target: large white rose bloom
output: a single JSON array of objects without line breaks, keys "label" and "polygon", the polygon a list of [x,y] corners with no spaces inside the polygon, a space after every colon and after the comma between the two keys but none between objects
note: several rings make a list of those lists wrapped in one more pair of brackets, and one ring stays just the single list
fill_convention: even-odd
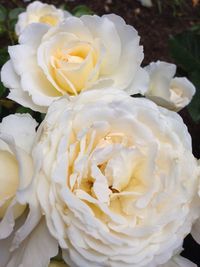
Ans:
[{"label": "large white rose bloom", "polygon": [[149,88],[145,95],[150,99],[159,105],[175,111],[179,111],[180,110],[189,104],[196,90],[193,84],[185,77],[174,77],[176,70],[176,65],[167,62],[157,61],[158,62],[153,62],[149,64],[149,65],[145,67],[146,71],[149,73],[150,79],[149,84]]},{"label": "large white rose bloom", "polygon": [[90,89],[95,86],[97,88],[104,88],[108,86],[125,90],[130,94],[139,93],[143,93],[147,90],[148,80],[148,74],[140,66],[143,59],[143,49],[139,44],[140,39],[136,30],[131,26],[126,24],[122,18],[116,15],[105,15],[101,17],[97,16],[83,16],[80,18],[70,17],[58,26],[50,28],[47,25],[35,24],[28,26],[19,38],[19,45],[11,46],[8,49],[10,56],[10,60],[3,66],[1,74],[1,78],[4,85],[10,89],[10,93],[8,97],[24,106],[29,107],[34,110],[45,112],[52,101],[63,95],[78,95],[81,91]]},{"label": "large white rose bloom", "polygon": [[[51,257],[56,255],[58,250],[57,245],[54,240],[49,234],[44,220],[41,213],[36,196],[33,190],[28,188],[31,184],[33,172],[33,165],[31,155],[31,150],[36,133],[35,129],[37,125],[36,121],[28,115],[24,115],[16,114],[5,117],[0,125],[0,267],[41,267],[48,266]],[[47,247],[45,242],[49,242]]]},{"label": "large white rose bloom", "polygon": [[18,36],[20,36],[20,35],[27,26],[32,23],[42,23],[46,24],[50,26],[55,26],[57,25],[70,15],[70,13],[61,9],[57,9],[54,5],[45,4],[39,1],[35,1],[35,2],[29,4],[27,7],[26,11],[20,14],[18,18],[18,20],[15,27],[15,31]]},{"label": "large white rose bloom", "polygon": [[84,92],[77,97],[70,100],[63,98],[55,102],[51,105],[45,118],[38,131],[33,156],[37,169],[35,185],[40,203],[50,232],[58,242],[63,251],[63,258],[70,267],[116,267],[120,266],[135,267],[145,266],[154,267],[165,263],[180,250],[185,236],[189,233],[193,224],[199,216],[199,204],[198,194],[199,172],[196,159],[192,156],[191,145],[191,139],[186,127],[178,114],[160,107],[145,98],[132,98],[122,91],[108,90],[96,90]]}]

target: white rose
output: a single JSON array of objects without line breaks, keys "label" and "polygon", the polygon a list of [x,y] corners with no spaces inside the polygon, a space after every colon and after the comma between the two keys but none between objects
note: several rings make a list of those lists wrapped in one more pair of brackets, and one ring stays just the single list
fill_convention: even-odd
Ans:
[{"label": "white rose", "polygon": [[149,88],[145,96],[152,100],[159,105],[175,111],[179,111],[180,110],[189,104],[192,98],[195,93],[195,87],[187,78],[183,77],[177,77],[173,78],[176,72],[176,65],[165,62],[157,61],[158,62],[153,62],[145,68],[148,73],[150,77]]},{"label": "white rose", "polygon": [[[31,151],[36,132],[35,131],[37,124],[35,120],[29,115],[24,115],[16,114],[5,117],[0,125],[0,267],[17,267],[21,266],[32,267],[41,267],[48,266],[51,257],[57,255],[58,247],[54,240],[49,234],[44,220],[34,191],[28,188],[32,183],[33,165],[31,155]],[[48,245],[48,249],[44,240]]]},{"label": "white rose", "polygon": [[42,23],[46,24],[50,26],[55,26],[64,20],[66,17],[71,16],[70,13],[61,9],[57,9],[54,5],[45,4],[39,1],[35,1],[35,2],[29,4],[27,7],[26,11],[20,14],[18,18],[18,20],[15,27],[15,31],[18,36],[20,36],[20,35],[27,26],[32,23]]},{"label": "white rose", "polygon": [[[35,133],[36,122],[29,116],[25,115],[21,115],[12,115],[5,117],[0,125],[0,219],[4,218],[4,216],[8,208],[14,200],[14,203],[14,216],[15,219],[19,217],[23,212],[25,210],[26,206],[18,204],[15,200],[17,191],[22,187],[26,187],[30,182],[31,175],[32,169],[31,160],[29,154]],[[24,156],[24,162],[25,160],[28,168],[29,164],[30,174],[27,176],[22,178],[19,174],[21,169],[26,167],[24,166],[20,166],[24,163],[20,161],[20,154]],[[21,150],[18,153],[17,149]],[[17,142],[17,148],[15,146]]]},{"label": "white rose", "polygon": [[45,25],[32,24],[24,31],[19,40],[19,45],[11,46],[8,49],[10,56],[10,60],[6,63],[2,69],[1,75],[2,81],[10,90],[9,98],[23,105],[42,112],[46,112],[47,108],[52,101],[63,95],[76,95],[85,90],[91,89],[94,85],[98,88],[106,88],[111,85],[115,88],[120,88],[127,91],[129,94],[140,93],[144,93],[147,89],[148,79],[148,75],[140,66],[143,56],[143,49],[139,44],[140,39],[136,31],[132,26],[125,24],[124,20],[116,15],[106,15],[101,17],[95,16],[69,17],[63,23],[56,27],[50,29]]},{"label": "white rose", "polygon": [[191,139],[186,127],[178,114],[160,107],[145,98],[132,98],[120,90],[96,90],[84,92],[77,97],[70,100],[63,98],[55,102],[51,105],[45,118],[39,129],[32,157],[38,162],[36,175],[37,195],[46,218],[47,224],[51,233],[58,241],[63,251],[63,257],[66,263],[73,267],[98,267],[117,266],[138,267],[143,266],[154,267],[165,263],[173,256],[182,245],[184,237],[190,232],[193,223],[199,215],[199,202],[195,201],[199,181],[197,163],[191,152]]}]

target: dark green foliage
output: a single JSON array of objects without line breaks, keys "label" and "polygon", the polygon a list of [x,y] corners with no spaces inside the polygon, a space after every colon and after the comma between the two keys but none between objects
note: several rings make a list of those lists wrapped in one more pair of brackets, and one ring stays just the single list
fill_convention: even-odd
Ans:
[{"label": "dark green foliage", "polygon": [[81,17],[83,15],[91,15],[95,13],[90,9],[90,8],[85,5],[80,5],[76,6],[72,11],[72,13],[74,16]]},{"label": "dark green foliage", "polygon": [[200,122],[200,37],[199,28],[195,26],[195,28],[182,33],[172,37],[170,39],[169,45],[171,54],[179,68],[186,73],[191,82],[195,85],[196,89],[196,93],[192,101],[188,107],[189,112],[192,118],[196,122]]}]

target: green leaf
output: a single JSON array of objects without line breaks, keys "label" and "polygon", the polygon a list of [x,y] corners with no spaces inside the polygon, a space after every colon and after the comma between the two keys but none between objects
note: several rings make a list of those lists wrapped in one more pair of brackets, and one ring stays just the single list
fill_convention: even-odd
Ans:
[{"label": "green leaf", "polygon": [[42,121],[43,121],[46,115],[45,113],[41,113],[41,117],[40,115]]},{"label": "green leaf", "polygon": [[1,81],[0,82],[0,97],[2,97],[2,96],[6,91],[6,89]]},{"label": "green leaf", "polygon": [[0,35],[1,35],[5,34],[7,30],[5,26],[5,25],[0,23]]},{"label": "green leaf", "polygon": [[200,72],[196,71],[189,76],[189,77],[193,84],[195,85],[196,89],[196,93],[193,98],[191,102],[188,106],[188,110],[192,118],[196,123],[200,122]]},{"label": "green leaf", "polygon": [[4,22],[5,21],[7,16],[7,12],[6,8],[2,5],[0,3],[0,22]]},{"label": "green leaf", "polygon": [[91,15],[95,13],[90,9],[90,8],[85,5],[80,5],[76,6],[72,11],[72,14],[77,17],[81,17],[83,15]]},{"label": "green leaf", "polygon": [[191,31],[187,31],[172,37],[171,37],[169,42],[170,52],[172,56],[175,60],[178,65],[184,69],[184,70],[189,73],[197,71],[196,70],[200,71],[200,35],[196,34],[196,33]]},{"label": "green leaf", "polygon": [[15,103],[14,101],[8,99],[2,98],[4,99],[0,99],[0,106],[5,107],[5,108],[10,109],[14,107]]},{"label": "green leaf", "polygon": [[64,4],[59,5],[59,8],[63,10],[69,11],[69,8],[67,4],[66,3],[62,3]]},{"label": "green leaf", "polygon": [[14,19],[10,21],[9,24],[12,35],[14,36],[15,26],[17,22],[17,19]]},{"label": "green leaf", "polygon": [[63,261],[62,254],[62,252],[60,248],[59,249],[58,255],[53,258],[52,260],[56,261],[60,261],[58,262]]},{"label": "green leaf", "polygon": [[11,10],[10,9],[9,15],[9,19],[12,20],[17,20],[18,19],[18,15],[26,10],[23,8],[15,8]]},{"label": "green leaf", "polygon": [[171,37],[169,45],[170,45],[170,50],[171,54],[175,61],[181,71],[185,72],[185,74],[191,81],[195,85],[196,89],[196,93],[191,102],[188,106],[188,110],[195,123],[200,122],[200,35],[197,29],[190,30],[177,35],[173,37]]},{"label": "green leaf", "polygon": [[194,32],[198,34],[200,34],[200,23],[198,24],[196,24],[192,26],[189,30]]},{"label": "green leaf", "polygon": [[7,49],[8,48],[3,48],[1,49],[0,50],[0,69],[4,64],[9,58],[9,55]]},{"label": "green leaf", "polygon": [[33,111],[29,108],[21,106],[16,109],[16,113],[28,113],[32,115],[33,113]]}]

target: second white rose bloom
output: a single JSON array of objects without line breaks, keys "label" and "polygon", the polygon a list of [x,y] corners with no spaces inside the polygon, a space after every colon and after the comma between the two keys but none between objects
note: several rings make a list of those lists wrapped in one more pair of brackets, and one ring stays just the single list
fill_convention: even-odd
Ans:
[{"label": "second white rose bloom", "polygon": [[144,67],[148,73],[150,77],[149,88],[145,95],[157,104],[169,109],[176,111],[180,110],[189,104],[192,99],[194,95],[196,90],[193,84],[185,77],[174,77],[176,70],[176,65],[160,61],[150,63],[148,66]]},{"label": "second white rose bloom", "polygon": [[[63,251],[63,257],[67,264],[72,267],[92,266],[137,267],[147,266],[152,267],[159,266],[169,261],[171,257],[180,251],[184,239],[199,216],[199,200],[198,196],[199,168],[191,150],[191,139],[186,127],[178,114],[159,107],[147,99],[132,98],[125,93],[115,90],[94,90],[83,93],[76,98],[63,98],[55,102],[50,106],[47,115],[39,129],[33,156],[37,166],[36,181],[35,185],[40,203],[46,219],[49,230],[59,244]],[[171,261],[171,266],[179,266],[176,262]]]},{"label": "second white rose bloom", "polygon": [[106,88],[110,86],[124,90],[131,94],[139,93],[143,94],[147,91],[148,77],[146,71],[141,68],[140,65],[143,59],[143,49],[139,44],[140,39],[136,30],[131,26],[126,24],[122,18],[116,15],[105,15],[101,17],[95,16],[69,17],[63,23],[56,27],[50,28],[46,25],[42,24],[32,24],[23,32],[19,39],[19,45],[9,47],[10,60],[6,63],[2,69],[1,76],[3,84],[10,89],[10,93],[8,97],[24,106],[32,108],[34,110],[45,112],[52,101],[64,95],[76,95],[83,91],[94,88]]},{"label": "second white rose bloom", "polygon": [[61,9],[57,9],[54,5],[45,4],[39,1],[34,1],[33,3],[29,4],[25,12],[24,12],[20,14],[17,22],[15,27],[15,31],[18,36],[22,33],[25,28],[32,23],[41,23],[46,24],[50,26],[55,26],[57,25],[70,15],[70,13]]}]

